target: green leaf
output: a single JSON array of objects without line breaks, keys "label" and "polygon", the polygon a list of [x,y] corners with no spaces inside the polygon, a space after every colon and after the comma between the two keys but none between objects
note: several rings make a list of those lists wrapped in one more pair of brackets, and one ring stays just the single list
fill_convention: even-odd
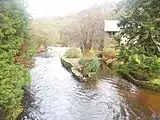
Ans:
[{"label": "green leaf", "polygon": [[134,56],[136,62],[139,64],[141,63],[141,62],[137,54]]}]

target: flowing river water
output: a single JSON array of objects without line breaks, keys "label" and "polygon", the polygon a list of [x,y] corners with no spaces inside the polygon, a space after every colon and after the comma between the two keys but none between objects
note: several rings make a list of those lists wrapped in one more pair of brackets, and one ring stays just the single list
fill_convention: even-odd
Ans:
[{"label": "flowing river water", "polygon": [[66,48],[53,48],[47,52],[35,57],[36,62],[35,67],[30,70],[30,72],[32,79],[31,83],[25,88],[24,101],[24,113],[20,116],[19,120],[160,120],[160,93],[153,92],[138,88],[132,84],[120,78],[109,76],[111,75],[102,76],[99,80],[91,81],[87,83],[82,83],[77,81],[66,69],[62,67],[60,60],[60,56],[66,51]]}]

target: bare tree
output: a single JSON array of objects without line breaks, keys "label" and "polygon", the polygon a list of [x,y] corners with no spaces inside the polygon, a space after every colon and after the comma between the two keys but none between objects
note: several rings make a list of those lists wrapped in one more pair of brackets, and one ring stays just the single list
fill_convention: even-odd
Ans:
[{"label": "bare tree", "polygon": [[93,8],[86,10],[83,11],[75,15],[73,19],[76,20],[70,24],[67,28],[66,33],[69,37],[72,44],[75,43],[78,47],[79,45],[83,53],[87,53],[92,47],[96,48],[101,51],[103,50],[104,44],[104,39],[105,35],[104,30],[104,19],[109,18],[111,14],[112,8],[108,6],[106,7],[102,5],[103,6],[94,6]]},{"label": "bare tree", "polygon": [[[79,38],[80,42],[80,46],[83,53],[87,53],[93,46],[101,43],[104,41],[104,36],[103,25],[104,27],[103,19],[100,17],[93,14],[87,14],[83,17],[80,17],[80,18],[76,20],[77,27],[76,31],[77,35],[74,37]],[[103,45],[100,46],[103,48]]]}]

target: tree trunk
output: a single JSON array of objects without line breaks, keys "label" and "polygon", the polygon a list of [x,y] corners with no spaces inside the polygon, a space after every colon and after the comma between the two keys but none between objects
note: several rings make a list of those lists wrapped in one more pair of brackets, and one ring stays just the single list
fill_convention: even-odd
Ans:
[{"label": "tree trunk", "polygon": [[100,42],[99,49],[98,48],[99,51],[103,51],[104,45],[104,40],[103,38]]},{"label": "tree trunk", "polygon": [[91,46],[86,43],[82,43],[81,45],[81,49],[83,56],[84,57],[88,57],[89,55],[89,51],[91,50]]}]

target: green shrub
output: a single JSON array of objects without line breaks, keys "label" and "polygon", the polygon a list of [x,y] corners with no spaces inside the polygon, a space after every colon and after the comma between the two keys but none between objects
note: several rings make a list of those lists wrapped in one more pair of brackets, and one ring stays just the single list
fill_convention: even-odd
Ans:
[{"label": "green shrub", "polygon": [[82,65],[83,71],[87,73],[94,73],[98,72],[100,64],[98,58],[94,58],[96,57],[90,59],[86,59],[82,58],[79,62],[80,65]]},{"label": "green shrub", "polygon": [[[22,87],[26,85],[29,82],[30,78],[29,72],[27,68],[26,68],[21,64],[15,61],[15,55],[16,57],[19,52],[20,48],[24,40],[28,40],[29,36],[28,35],[28,18],[22,4],[23,2],[21,1],[9,0],[3,3],[0,3],[0,53],[0,107],[3,111],[2,116],[5,120],[15,120],[20,113],[21,113],[23,109],[21,104],[23,96],[23,92]],[[30,49],[28,52],[29,48],[24,51],[22,58],[28,58],[33,53]]]},{"label": "green shrub", "polygon": [[113,67],[117,67],[115,69],[119,72],[124,75],[128,74],[132,75],[135,79],[142,80],[151,80],[151,78],[153,78],[157,77],[160,73],[160,58],[156,57],[158,56],[152,55],[153,56],[149,55],[149,56],[142,51],[135,48],[130,50],[129,49],[125,49],[121,50],[121,51],[117,57],[117,64]]},{"label": "green shrub", "polygon": [[66,51],[68,52],[65,53],[65,57],[68,58],[77,58],[81,57],[81,51],[75,48],[72,48]]}]

